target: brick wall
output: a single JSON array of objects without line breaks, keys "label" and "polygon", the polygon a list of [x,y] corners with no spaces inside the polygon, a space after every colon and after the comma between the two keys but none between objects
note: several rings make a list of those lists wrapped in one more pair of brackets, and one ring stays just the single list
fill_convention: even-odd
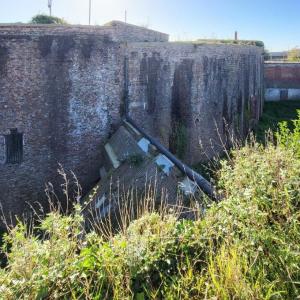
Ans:
[{"label": "brick wall", "polygon": [[71,25],[57,25],[53,24],[49,25],[41,24],[19,24],[15,25],[5,24],[0,24],[0,32],[1,36],[13,37],[14,36],[24,36],[31,35],[29,36],[52,35],[62,35],[62,36],[75,34],[77,36],[93,35],[117,42],[167,42],[170,35],[149,29],[129,24],[119,21],[111,21],[103,26]]},{"label": "brick wall", "polygon": [[300,63],[265,63],[265,87],[268,88],[299,88],[300,90]]},{"label": "brick wall", "polygon": [[[226,139],[224,118],[230,129],[244,134],[261,113],[262,75],[262,49],[252,46],[199,45],[167,42],[168,36],[161,33],[117,22],[100,27],[23,25],[19,26],[0,26],[0,201],[5,213],[22,214],[27,206],[26,202],[45,201],[44,184],[51,181],[59,189],[57,170],[59,162],[67,170],[71,170],[77,175],[85,194],[99,177],[99,168],[103,163],[102,158],[103,144],[118,125],[124,110],[124,62],[128,57],[128,67],[130,115],[151,134],[157,137],[175,153],[191,164],[206,157],[199,148],[200,140],[209,157],[220,150],[219,134]],[[12,128],[17,128],[24,138],[22,164],[7,164],[5,138]]]},{"label": "brick wall", "polygon": [[112,35],[113,40],[117,41],[136,42],[167,42],[169,39],[169,35],[167,34],[156,31],[142,27],[133,25],[118,21],[112,21],[106,24],[105,23],[105,27],[111,28],[112,32],[111,37]]},{"label": "brick wall", "polygon": [[[251,46],[223,45],[200,45],[189,43],[133,43],[128,45],[127,52],[129,63],[129,84],[130,114],[135,119],[149,132],[158,138],[174,152],[190,163],[194,163],[218,153],[222,149],[220,138],[225,145],[230,131],[240,136],[245,136],[250,128],[258,119],[262,111],[263,77],[262,48]],[[200,146],[204,147],[204,153]]]},{"label": "brick wall", "polygon": [[[57,174],[58,162],[67,170],[73,170],[78,177],[85,191],[99,178],[98,169],[102,157],[101,152],[103,144],[120,119],[120,101],[122,94],[123,82],[123,72],[122,45],[108,39],[104,36],[67,34],[63,35],[46,35],[24,34],[0,35],[0,67],[1,71],[0,84],[0,153],[2,157],[0,165],[0,200],[5,212],[9,211],[19,214],[25,210],[26,202],[45,201],[44,187],[46,183],[50,181],[57,185]],[[5,164],[5,146],[3,140],[3,135],[8,134],[10,128],[16,128],[24,134],[24,155],[22,164]]]},{"label": "brick wall", "polygon": [[268,62],[265,65],[265,71],[264,75],[265,77],[265,97],[267,101],[293,100],[300,100],[300,63],[276,62],[272,63]]}]

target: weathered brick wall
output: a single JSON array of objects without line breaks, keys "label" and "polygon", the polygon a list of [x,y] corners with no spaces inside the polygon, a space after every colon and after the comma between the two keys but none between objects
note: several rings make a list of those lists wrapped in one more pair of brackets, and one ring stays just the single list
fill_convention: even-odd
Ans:
[{"label": "weathered brick wall", "polygon": [[[229,138],[228,134],[233,131],[241,136],[247,134],[251,125],[258,120],[262,110],[263,74],[262,49],[254,46],[220,45],[200,45],[189,43],[133,43],[128,45],[127,52],[128,59],[130,112],[131,116],[150,133],[157,137],[174,152],[190,163],[194,163],[218,153]],[[204,148],[205,154],[201,148],[200,144]]]},{"label": "weathered brick wall", "polygon": [[17,24],[12,25],[8,24],[0,24],[0,28],[1,36],[5,35],[8,37],[12,37],[16,35],[21,36],[28,35],[32,36],[47,35],[62,35],[62,36],[75,34],[83,36],[90,35],[102,36],[102,38],[117,42],[167,42],[169,38],[168,34],[163,33],[149,29],[129,24],[119,21],[112,21],[102,26],[73,25],[57,25],[53,24],[49,25],[39,24]]},{"label": "weathered brick wall", "polygon": [[282,63],[278,62],[280,63],[265,63],[265,87],[268,88],[296,88],[300,89],[300,63]]},{"label": "weathered brick wall", "polygon": [[300,100],[300,63],[280,62],[265,62],[265,70],[264,74],[265,78],[265,99],[268,101],[293,100]]},{"label": "weathered brick wall", "polygon": [[112,28],[112,33],[111,35],[113,40],[117,41],[136,42],[167,42],[169,39],[169,35],[167,34],[156,31],[142,27],[125,23],[120,21],[112,21],[106,24],[105,23],[105,27]]},{"label": "weathered brick wall", "polygon": [[[213,156],[212,143],[216,151],[220,150],[219,133],[222,138],[228,138],[223,120],[242,134],[246,133],[251,123],[258,119],[261,112],[262,76],[262,49],[252,46],[200,45],[177,43],[167,43],[168,35],[117,22],[113,22],[103,27],[71,26],[40,26],[36,25],[0,26],[0,201],[5,213],[21,214],[25,209],[27,202],[43,201],[45,183],[52,182],[58,187],[57,167],[59,162],[67,170],[72,170],[77,175],[85,193],[99,177],[99,168],[103,163],[102,158],[103,144],[118,125],[124,111],[124,94],[125,62],[127,56],[130,106],[130,115],[151,134],[157,137],[175,153],[191,164],[206,157],[200,150],[200,140],[208,155]],[[11,128],[16,128],[24,134],[24,156],[21,164],[6,164],[4,135],[9,133]]]},{"label": "weathered brick wall", "polygon": [[[78,177],[85,191],[99,178],[98,169],[101,159],[101,150],[104,142],[120,119],[120,101],[123,89],[123,72],[122,45],[112,41],[103,35],[87,34],[43,34],[19,32],[15,34],[0,34],[0,153],[2,157],[0,165],[0,201],[5,212],[11,212],[19,214],[24,211],[27,202],[43,201],[45,184],[50,181],[56,184],[58,163],[68,170],[73,170]],[[5,146],[3,142],[3,135],[9,133],[9,128],[16,128],[24,134],[24,158],[22,164],[5,164]]]}]

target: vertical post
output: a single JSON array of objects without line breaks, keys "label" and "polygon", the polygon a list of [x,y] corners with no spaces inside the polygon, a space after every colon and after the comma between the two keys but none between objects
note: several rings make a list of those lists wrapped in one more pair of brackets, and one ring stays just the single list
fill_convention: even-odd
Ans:
[{"label": "vertical post", "polygon": [[125,10],[125,23],[127,23],[127,10]]},{"label": "vertical post", "polygon": [[128,87],[129,86],[128,79],[128,58],[129,57],[125,56],[124,61],[124,104],[125,110],[124,108],[125,113],[125,117],[126,119],[129,114],[129,101],[128,96],[129,92]]},{"label": "vertical post", "polygon": [[91,25],[91,0],[89,0],[89,25]]},{"label": "vertical post", "polygon": [[52,16],[52,0],[48,0],[48,1],[49,15]]}]

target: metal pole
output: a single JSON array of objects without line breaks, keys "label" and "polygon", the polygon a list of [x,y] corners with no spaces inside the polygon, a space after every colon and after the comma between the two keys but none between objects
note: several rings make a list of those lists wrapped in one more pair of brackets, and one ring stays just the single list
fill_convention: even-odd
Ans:
[{"label": "metal pole", "polygon": [[91,25],[91,0],[89,0],[89,25]]},{"label": "metal pole", "polygon": [[52,16],[52,0],[48,0],[48,1],[49,15]]}]

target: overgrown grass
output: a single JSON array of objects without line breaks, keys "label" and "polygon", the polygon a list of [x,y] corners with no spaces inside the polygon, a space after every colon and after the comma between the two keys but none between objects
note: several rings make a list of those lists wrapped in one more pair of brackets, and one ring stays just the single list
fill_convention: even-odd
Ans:
[{"label": "overgrown grass", "polygon": [[93,231],[86,234],[82,226],[81,208],[77,205],[72,215],[64,216],[54,210],[33,230],[20,223],[5,237],[4,250],[8,259],[8,266],[0,271],[0,298],[5,299],[296,299],[300,294],[300,153],[299,141],[300,118],[294,122],[295,128],[291,131],[283,124],[277,136],[277,144],[270,142],[263,146],[251,140],[242,148],[233,150],[230,160],[223,161],[219,176],[218,187],[225,199],[219,203],[208,203],[205,212],[199,211],[199,217],[192,220],[180,219],[178,215],[170,210],[164,210],[164,213],[150,211],[131,223],[125,230],[108,238],[100,235]]},{"label": "overgrown grass", "polygon": [[223,45],[221,44],[230,45],[244,45],[251,46],[264,47],[264,43],[262,41],[254,40],[243,40],[223,39],[198,39],[196,40],[190,41],[186,40],[180,41],[176,41],[174,42],[185,43],[191,43],[195,45],[211,45],[209,44],[216,45]]},{"label": "overgrown grass", "polygon": [[255,131],[258,141],[264,142],[265,138],[265,132],[269,130],[269,129],[274,132],[277,131],[279,123],[284,121],[288,122],[289,126],[293,126],[291,120],[298,118],[297,117],[297,112],[300,108],[300,99],[297,101],[293,100],[293,101],[266,102],[265,101],[264,108],[264,112],[261,118]]}]

